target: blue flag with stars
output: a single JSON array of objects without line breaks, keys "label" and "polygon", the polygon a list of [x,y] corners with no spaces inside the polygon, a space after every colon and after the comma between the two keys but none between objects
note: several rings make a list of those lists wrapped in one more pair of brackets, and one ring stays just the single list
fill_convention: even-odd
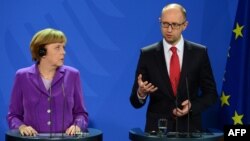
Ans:
[{"label": "blue flag with stars", "polygon": [[221,121],[222,125],[228,124],[229,125],[245,125],[250,124],[250,1],[239,0],[238,7],[234,23],[230,45],[228,52],[227,64],[226,65],[223,83],[222,89],[222,93],[220,98],[221,104]]}]

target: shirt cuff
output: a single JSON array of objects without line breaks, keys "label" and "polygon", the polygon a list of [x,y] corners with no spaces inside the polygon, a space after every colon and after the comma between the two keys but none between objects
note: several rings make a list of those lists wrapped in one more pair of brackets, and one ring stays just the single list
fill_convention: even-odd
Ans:
[{"label": "shirt cuff", "polygon": [[146,94],[144,97],[140,96],[138,90],[137,91],[137,95],[140,100],[145,100],[147,96]]}]

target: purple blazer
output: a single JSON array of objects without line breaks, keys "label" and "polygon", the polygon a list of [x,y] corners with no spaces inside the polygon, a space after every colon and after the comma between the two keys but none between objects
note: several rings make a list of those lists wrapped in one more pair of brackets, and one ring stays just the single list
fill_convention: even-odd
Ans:
[{"label": "purple blazer", "polygon": [[79,71],[77,69],[67,66],[62,66],[57,69],[51,85],[51,91],[49,90],[47,91],[39,73],[37,64],[32,65],[32,66],[18,70],[16,73],[14,84],[11,95],[9,110],[7,117],[8,123],[10,129],[17,129],[22,124],[26,125],[31,126],[40,133],[47,133],[51,132],[55,133],[64,132],[73,124],[78,125],[84,131],[88,126],[88,114],[85,107],[84,103]]}]

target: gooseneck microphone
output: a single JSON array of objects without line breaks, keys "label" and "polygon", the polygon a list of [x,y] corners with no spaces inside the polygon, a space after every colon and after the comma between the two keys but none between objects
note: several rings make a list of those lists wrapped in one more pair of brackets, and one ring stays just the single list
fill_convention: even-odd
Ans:
[{"label": "gooseneck microphone", "polygon": [[[176,137],[179,137],[178,124],[178,116],[176,116],[175,118],[176,122],[175,126],[176,124]],[[176,106],[176,110],[178,107],[178,102],[177,98],[178,99],[176,94],[176,101],[175,102]],[[177,115],[177,109],[175,114]]]},{"label": "gooseneck microphone", "polygon": [[[178,101],[178,87],[177,89],[175,101],[175,105],[176,111],[175,110],[176,113],[175,114],[177,115]],[[178,116],[175,117],[176,123],[175,122],[176,127],[176,137],[179,137],[178,122]],[[178,81],[176,80],[175,80],[176,82]]]},{"label": "gooseneck microphone", "polygon": [[62,87],[63,101],[63,108],[62,113],[63,111],[62,116],[62,139],[64,136],[64,121],[65,107],[65,103],[66,99],[65,96],[64,83],[62,83],[61,87]]},{"label": "gooseneck microphone", "polygon": [[[52,100],[52,88],[50,84],[49,93],[49,111],[47,112],[51,113],[49,115],[50,125],[49,138],[52,138],[52,102],[51,104]],[[63,111],[62,116],[62,137],[64,137],[64,131],[63,133],[64,128],[64,124],[65,108],[65,102],[66,104],[65,100],[66,102],[65,96],[64,83],[62,83],[61,88],[62,86],[63,101],[63,108],[62,113]]]},{"label": "gooseneck microphone", "polygon": [[[188,113],[187,117],[188,115],[187,120],[187,137],[190,137],[190,116],[189,111],[190,111],[189,109]],[[189,94],[190,96],[189,91],[188,78],[188,77],[187,75],[186,78],[186,82],[187,94],[187,98],[190,103],[190,97]],[[190,108],[189,105],[190,106],[188,102],[188,109]]]},{"label": "gooseneck microphone", "polygon": [[49,112],[48,110],[49,114],[49,118],[50,130],[49,135],[50,133],[49,137],[52,138],[52,120],[51,122],[52,118],[52,108],[51,110],[52,106],[51,107],[52,103],[51,105],[52,98],[52,94],[51,90],[52,92],[51,88],[52,90],[51,85],[50,83],[49,94]]}]

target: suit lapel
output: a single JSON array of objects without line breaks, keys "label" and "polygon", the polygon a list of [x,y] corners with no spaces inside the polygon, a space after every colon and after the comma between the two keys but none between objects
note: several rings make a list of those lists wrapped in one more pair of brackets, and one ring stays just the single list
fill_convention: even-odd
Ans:
[{"label": "suit lapel", "polygon": [[160,72],[161,77],[163,82],[159,84],[163,84],[162,86],[158,86],[162,88],[163,92],[165,92],[170,98],[174,99],[173,92],[171,85],[170,79],[168,74],[166,62],[164,54],[163,44],[161,40],[161,43],[160,41],[156,48],[155,57],[157,61],[156,61],[158,65]]},{"label": "suit lapel", "polygon": [[[39,90],[40,91],[44,94],[48,95],[49,97],[49,94],[47,90],[46,89],[41,77],[40,78],[39,71],[37,65],[33,65],[30,70],[29,73],[30,71],[30,79]],[[62,77],[63,79],[64,72],[64,70],[65,72],[64,67],[59,67],[57,71],[56,72],[55,76],[52,82],[51,87],[57,83]]]},{"label": "suit lapel", "polygon": [[55,76],[52,82],[52,86],[56,84],[62,77],[63,79],[64,71],[65,71],[64,67],[59,67],[57,71],[56,72]]},{"label": "suit lapel", "polygon": [[37,88],[38,90],[47,95],[49,95],[45,87],[39,74],[38,68],[36,63],[35,65],[34,63],[34,66],[33,64],[29,72],[30,73],[30,77],[29,75],[31,81],[32,81]]},{"label": "suit lapel", "polygon": [[185,87],[186,83],[185,80],[187,76],[188,72],[188,64],[191,64],[188,62],[192,61],[191,58],[191,52],[190,54],[191,48],[187,41],[184,41],[184,49],[183,58],[181,71],[179,84],[178,87],[178,92],[180,92],[180,89]]}]

